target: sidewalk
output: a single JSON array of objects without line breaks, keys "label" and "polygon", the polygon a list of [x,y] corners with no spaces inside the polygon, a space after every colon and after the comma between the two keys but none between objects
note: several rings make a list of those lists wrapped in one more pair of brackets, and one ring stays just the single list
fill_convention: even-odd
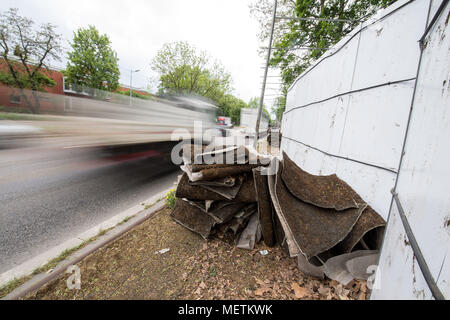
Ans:
[{"label": "sidewalk", "polygon": [[[320,281],[309,277],[303,277],[297,268],[297,259],[289,258],[279,247],[269,248],[260,243],[253,251],[238,249],[227,238],[205,241],[199,236],[174,222],[169,216],[170,210],[166,208],[134,229],[88,256],[78,264],[81,272],[81,289],[67,289],[66,281],[70,274],[63,274],[34,293],[28,295],[25,299],[365,299],[367,291],[365,282],[354,281],[346,287],[329,280]],[[268,250],[268,255],[262,255],[259,250]],[[164,253],[157,252],[166,248],[170,250]]]}]

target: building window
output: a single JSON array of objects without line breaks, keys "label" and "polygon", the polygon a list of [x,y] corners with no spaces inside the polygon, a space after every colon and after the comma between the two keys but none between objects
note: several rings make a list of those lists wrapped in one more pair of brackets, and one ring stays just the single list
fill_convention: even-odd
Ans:
[{"label": "building window", "polygon": [[10,103],[17,104],[21,104],[21,96],[19,95],[11,94],[10,97]]},{"label": "building window", "polygon": [[63,77],[63,90],[65,91],[69,91],[70,89],[70,84],[66,81],[66,77]]},{"label": "building window", "polygon": [[86,87],[83,85],[74,84],[67,82],[67,80],[65,76],[63,79],[63,84],[64,92],[67,93],[71,93],[89,96],[94,96],[94,89]]}]

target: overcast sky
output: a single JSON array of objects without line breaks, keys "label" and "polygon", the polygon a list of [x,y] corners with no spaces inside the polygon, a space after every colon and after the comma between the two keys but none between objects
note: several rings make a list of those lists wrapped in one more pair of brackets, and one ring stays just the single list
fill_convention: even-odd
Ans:
[{"label": "overcast sky", "polygon": [[[49,22],[58,26],[58,30],[68,42],[72,39],[73,31],[80,27],[94,25],[102,33],[106,33],[110,38],[113,48],[118,54],[121,76],[120,83],[129,84],[131,68],[142,70],[133,75],[133,87],[147,87],[150,77],[154,76],[149,65],[151,60],[164,43],[176,41],[187,41],[199,49],[205,50],[220,61],[231,74],[233,79],[234,94],[247,102],[252,97],[260,95],[261,78],[265,59],[258,56],[258,49],[261,45],[257,39],[258,25],[254,18],[250,16],[249,0],[134,0],[130,1],[106,0],[79,0],[73,1],[39,0],[1,0],[0,9],[4,11],[11,7],[19,8],[19,14],[32,18],[36,23]],[[65,61],[58,66],[65,66]]]}]

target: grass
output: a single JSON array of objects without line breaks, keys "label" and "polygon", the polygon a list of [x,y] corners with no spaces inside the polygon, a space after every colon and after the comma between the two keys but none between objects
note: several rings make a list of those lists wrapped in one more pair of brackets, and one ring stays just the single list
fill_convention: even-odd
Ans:
[{"label": "grass", "polygon": [[128,221],[132,218],[131,216],[127,216],[117,225],[120,225],[127,222]]},{"label": "grass", "polygon": [[48,261],[45,265],[38,267],[32,271],[33,272],[29,275],[18,278],[15,278],[2,287],[0,287],[0,298],[5,296],[29,280],[34,276],[48,271],[55,268],[60,262],[64,260],[76,251],[84,247],[88,244],[94,241],[107,232],[113,228],[110,228],[106,230],[101,229],[97,235],[90,238],[84,241],[80,244],[72,248],[66,249],[58,256]]},{"label": "grass", "polygon": [[[132,91],[132,97],[138,98],[146,100],[151,100],[153,99],[152,96],[148,95],[139,94],[139,93]],[[130,92],[130,90],[126,91],[120,91],[114,92],[120,94],[127,96],[129,96]]]},{"label": "grass", "polygon": [[36,118],[32,116],[27,114],[15,113],[0,112],[0,120],[35,120]]},{"label": "grass", "polygon": [[29,276],[22,277],[18,279],[19,278],[15,278],[2,287],[0,287],[0,298],[1,298],[5,296],[21,285],[26,282],[33,277],[31,276],[33,275],[27,275]]},{"label": "grass", "polygon": [[[99,299],[162,299],[166,300],[177,299],[298,299],[294,287],[302,287],[305,293],[302,299],[340,299],[339,294],[344,294],[346,298],[354,299],[360,297],[365,298],[360,289],[364,287],[363,293],[367,291],[364,283],[354,282],[348,289],[350,294],[338,293],[337,282],[330,280],[321,280],[305,276],[298,269],[297,260],[292,258],[278,246],[270,248],[261,243],[257,244],[253,251],[235,248],[233,238],[226,235],[214,237],[208,241],[175,222],[170,216],[171,210],[166,207],[153,217],[77,263],[82,275],[82,287],[78,290],[67,290],[67,275],[63,274],[41,287],[37,293],[31,293],[23,299],[63,299],[67,300],[76,299],[94,300]],[[168,252],[161,254],[154,253],[164,248],[171,248]],[[258,252],[262,249],[267,250],[268,254],[263,256]]]},{"label": "grass", "polygon": [[147,210],[151,208],[154,205],[160,201],[164,199],[166,199],[167,194],[166,196],[162,197],[150,204],[147,204],[147,205],[144,203],[140,204],[144,206],[144,209],[142,210]]},{"label": "grass", "polygon": [[[5,285],[0,288],[0,298],[5,296],[32,278],[34,276],[46,272],[51,269],[54,269],[60,262],[64,260],[76,251],[84,247],[88,244],[96,240],[115,227],[112,227],[105,230],[100,229],[97,235],[90,238],[84,241],[80,244],[72,248],[64,250],[61,254],[54,258],[50,260],[44,265],[37,268],[29,275],[24,276],[19,278],[15,278],[10,281]],[[123,220],[116,225],[117,226],[127,222],[135,216],[126,216]],[[146,210],[153,206],[158,201],[162,200],[162,198],[154,203],[145,206],[143,210]],[[170,191],[174,191],[174,189]]]},{"label": "grass", "polygon": [[47,117],[40,115],[35,115],[24,113],[4,112],[0,111],[0,120],[24,121],[44,121],[52,120]]},{"label": "grass", "polygon": [[0,112],[7,112],[20,113],[31,114],[31,111],[27,108],[19,107],[15,107],[7,106],[9,107],[4,106],[0,106]]}]

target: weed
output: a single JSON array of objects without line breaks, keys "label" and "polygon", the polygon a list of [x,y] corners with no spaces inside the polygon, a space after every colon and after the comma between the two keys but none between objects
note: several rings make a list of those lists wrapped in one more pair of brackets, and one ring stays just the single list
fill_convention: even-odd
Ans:
[{"label": "weed", "polygon": [[132,218],[131,216],[127,216],[117,225],[120,225],[127,222],[128,221]]},{"label": "weed", "polygon": [[170,209],[173,209],[175,205],[176,199],[176,188],[174,188],[170,190],[166,195],[165,201],[167,205]]}]

